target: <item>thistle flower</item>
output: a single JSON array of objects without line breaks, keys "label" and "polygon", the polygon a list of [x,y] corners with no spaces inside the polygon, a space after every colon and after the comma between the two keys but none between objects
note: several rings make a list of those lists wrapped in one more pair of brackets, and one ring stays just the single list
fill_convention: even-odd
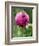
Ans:
[{"label": "thistle flower", "polygon": [[27,25],[29,21],[29,16],[26,12],[22,11],[20,12],[18,12],[15,17],[15,21],[17,25],[22,26],[22,27]]}]

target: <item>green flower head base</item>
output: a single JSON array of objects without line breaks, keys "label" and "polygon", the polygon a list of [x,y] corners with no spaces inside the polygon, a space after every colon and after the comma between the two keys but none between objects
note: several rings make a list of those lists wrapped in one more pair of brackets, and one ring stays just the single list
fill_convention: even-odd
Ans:
[{"label": "green flower head base", "polygon": [[20,12],[18,12],[15,17],[16,24],[22,27],[27,25],[29,21],[29,16],[26,12],[22,11]]}]

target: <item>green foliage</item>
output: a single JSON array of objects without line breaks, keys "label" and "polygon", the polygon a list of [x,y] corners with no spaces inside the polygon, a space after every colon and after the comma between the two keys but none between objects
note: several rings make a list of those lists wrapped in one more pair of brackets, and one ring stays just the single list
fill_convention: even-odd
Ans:
[{"label": "green foliage", "polygon": [[12,32],[13,32],[13,36],[11,37],[27,37],[32,36],[32,27],[31,29],[32,25],[32,24],[28,25],[24,28],[24,31],[22,27],[16,26],[12,28],[14,28]]}]

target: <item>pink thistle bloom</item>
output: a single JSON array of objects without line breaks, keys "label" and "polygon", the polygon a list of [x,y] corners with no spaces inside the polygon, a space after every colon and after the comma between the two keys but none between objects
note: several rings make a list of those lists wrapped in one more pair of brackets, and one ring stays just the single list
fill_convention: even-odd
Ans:
[{"label": "pink thistle bloom", "polygon": [[18,12],[15,17],[16,24],[20,26],[22,26],[22,27],[27,25],[29,21],[29,15],[25,12]]}]

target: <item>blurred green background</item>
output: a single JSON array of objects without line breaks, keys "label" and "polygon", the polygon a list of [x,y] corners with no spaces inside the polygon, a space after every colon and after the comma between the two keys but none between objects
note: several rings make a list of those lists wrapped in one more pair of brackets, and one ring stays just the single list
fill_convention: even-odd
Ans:
[{"label": "blurred green background", "polygon": [[[11,18],[12,22],[12,28],[11,26],[12,30],[11,29],[12,34],[11,32],[12,36],[10,37],[31,37],[32,35],[32,9],[34,8],[26,7],[13,7],[12,5],[11,9],[11,13],[12,17],[11,15],[12,20]],[[15,17],[17,12],[21,12],[19,11],[23,11],[27,12],[28,15],[29,13],[30,20],[28,25],[26,25],[25,32],[22,32],[22,28],[16,25],[15,21]]]}]

